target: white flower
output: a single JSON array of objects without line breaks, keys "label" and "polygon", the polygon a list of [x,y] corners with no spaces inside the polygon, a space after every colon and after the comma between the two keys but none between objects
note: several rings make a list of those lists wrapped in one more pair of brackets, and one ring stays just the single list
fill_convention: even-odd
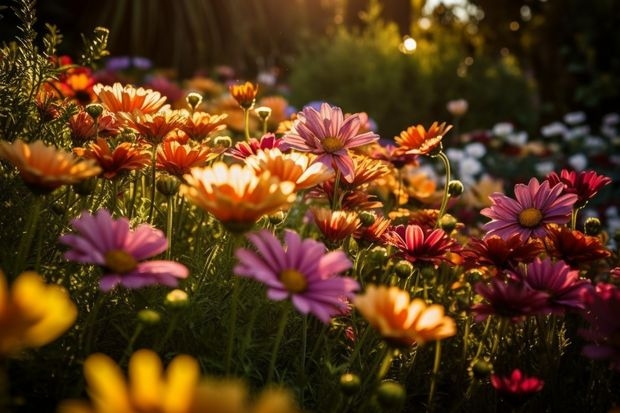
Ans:
[{"label": "white flower", "polygon": [[486,153],[486,148],[482,143],[478,142],[474,142],[469,144],[464,148],[464,150],[466,154],[475,158],[479,158],[483,157]]},{"label": "white flower", "polygon": [[482,171],[482,165],[476,158],[470,157],[465,157],[459,164],[459,176],[472,176],[477,174]]},{"label": "white flower", "polygon": [[528,135],[527,132],[522,132],[516,133],[512,133],[507,136],[506,137],[506,141],[511,144],[515,146],[522,146],[526,144],[528,139]]},{"label": "white flower", "polygon": [[452,100],[447,103],[446,107],[449,113],[454,116],[457,117],[463,116],[467,111],[468,109],[468,102],[464,99],[458,99],[456,100]]},{"label": "white flower", "polygon": [[498,136],[505,136],[510,134],[513,133],[514,129],[513,125],[511,123],[505,122],[500,122],[494,126],[492,131],[493,135]]},{"label": "white flower", "polygon": [[566,134],[565,132],[564,139],[566,141],[571,141],[580,137],[587,136],[590,132],[590,128],[587,126],[581,126],[579,127],[575,127],[571,129],[569,129]]},{"label": "white flower", "polygon": [[541,130],[541,134],[545,137],[550,137],[560,135],[565,135],[567,132],[567,128],[563,123],[559,122],[554,122],[552,123],[542,127]]},{"label": "white flower", "polygon": [[452,161],[455,162],[459,162],[463,159],[464,155],[464,151],[456,148],[448,148],[445,152],[446,156]]},{"label": "white flower", "polygon": [[574,125],[582,123],[586,120],[586,115],[583,111],[579,111],[575,112],[567,113],[564,117],[564,122],[570,125]]},{"label": "white flower", "polygon": [[587,167],[588,161],[587,157],[585,154],[579,153],[569,157],[568,162],[571,167],[577,171],[581,171],[585,169]]},{"label": "white flower", "polygon": [[543,177],[547,176],[550,173],[555,170],[555,165],[553,161],[543,161],[535,164],[534,166],[538,176]]}]

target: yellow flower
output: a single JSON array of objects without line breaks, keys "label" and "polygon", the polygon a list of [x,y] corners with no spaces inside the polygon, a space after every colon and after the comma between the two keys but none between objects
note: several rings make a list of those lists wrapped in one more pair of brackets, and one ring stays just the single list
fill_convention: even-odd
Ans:
[{"label": "yellow flower", "polygon": [[232,97],[238,102],[239,106],[247,110],[253,107],[258,90],[258,86],[248,81],[243,84],[235,84],[229,86],[229,91]]},{"label": "yellow flower", "polygon": [[254,223],[264,215],[273,213],[289,207],[295,198],[295,183],[287,181],[282,181],[266,170],[259,175],[249,166],[243,166],[236,164],[230,166],[223,162],[216,162],[213,166],[202,168],[192,168],[189,174],[184,175],[186,183],[181,186],[180,192],[198,206],[209,212],[219,220],[225,227],[234,232],[242,232],[251,228]]},{"label": "yellow flower", "polygon": [[28,143],[18,139],[11,143],[0,140],[0,159],[6,159],[18,169],[25,184],[34,190],[49,192],[63,185],[74,184],[97,175],[101,172],[101,168],[92,160],[80,160],[72,154],[46,145],[40,140]]},{"label": "yellow flower", "polygon": [[167,98],[159,92],[149,89],[145,89],[141,87],[137,88],[131,85],[127,85],[123,86],[118,82],[111,86],[105,86],[102,84],[98,84],[93,87],[93,90],[103,104],[109,111],[117,113],[122,112],[133,113],[137,111],[143,114],[152,114],[161,109],[166,109],[169,105],[164,105]]},{"label": "yellow flower", "polygon": [[416,343],[421,345],[429,341],[440,340],[456,334],[456,326],[453,319],[445,315],[443,306],[436,304],[427,305],[422,299],[410,299],[409,293],[396,287],[368,285],[364,293],[355,297],[354,305],[357,309],[369,323],[373,327],[379,332],[387,343],[396,347],[411,346]]},{"label": "yellow flower", "polygon": [[13,283],[9,293],[4,275],[0,270],[0,354],[9,355],[25,348],[40,347],[54,340],[64,333],[75,321],[77,314],[77,308],[64,289],[56,285],[46,285],[41,277],[36,273],[31,271],[20,274]]}]

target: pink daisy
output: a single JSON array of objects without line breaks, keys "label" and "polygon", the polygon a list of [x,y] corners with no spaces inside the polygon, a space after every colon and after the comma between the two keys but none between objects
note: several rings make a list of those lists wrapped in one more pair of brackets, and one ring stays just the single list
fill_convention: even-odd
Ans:
[{"label": "pink daisy", "polygon": [[267,133],[260,138],[260,140],[251,137],[248,142],[244,141],[236,143],[233,147],[229,148],[225,154],[233,157],[242,160],[250,156],[255,155],[261,150],[277,148],[283,149],[283,143],[282,139],[278,139],[273,133]]},{"label": "pink daisy", "polygon": [[395,246],[399,250],[399,254],[412,263],[425,263],[438,264],[443,261],[451,261],[447,254],[456,245],[454,240],[448,236],[443,229],[425,230],[418,225],[411,224],[406,226],[400,225],[387,232],[384,237],[388,244]]},{"label": "pink daisy", "polygon": [[318,155],[317,161],[340,172],[345,180],[351,184],[354,177],[354,163],[347,150],[377,141],[380,137],[372,131],[358,134],[361,124],[359,114],[344,116],[340,108],[331,106],[326,103],[322,103],[319,111],[311,107],[306,107],[298,114],[298,118],[291,131],[283,136],[284,143],[291,148],[304,152],[309,152]]},{"label": "pink daisy", "polygon": [[358,282],[352,278],[337,275],[351,268],[352,264],[344,252],[339,250],[326,253],[325,245],[313,239],[303,239],[295,232],[287,229],[284,234],[284,247],[272,232],[264,230],[247,236],[257,251],[241,248],[235,254],[239,262],[234,269],[236,275],[252,278],[267,285],[267,294],[270,299],[277,301],[290,298],[296,309],[304,314],[311,313],[325,323],[329,323],[334,316],[348,313],[349,309],[349,302],[359,288]]},{"label": "pink daisy", "polygon": [[578,198],[577,194],[563,194],[564,184],[558,184],[551,187],[549,181],[545,181],[541,184],[536,178],[532,178],[527,185],[523,184],[518,184],[514,186],[515,200],[501,193],[497,192],[490,195],[492,205],[481,210],[481,214],[492,220],[484,225],[483,229],[487,231],[486,237],[496,234],[503,238],[507,238],[516,233],[525,241],[532,237],[543,237],[546,233],[546,226],[551,223],[564,224],[568,222],[574,205]]},{"label": "pink daisy", "polygon": [[173,287],[178,286],[178,279],[188,277],[188,269],[183,265],[172,261],[160,260],[144,261],[165,251],[169,245],[162,231],[143,223],[131,231],[127,218],[113,219],[110,213],[104,209],[100,209],[95,215],[85,212],[79,217],[71,221],[71,225],[76,232],[61,236],[59,241],[71,249],[64,253],[66,259],[80,263],[98,265],[104,270],[104,274],[100,281],[100,288],[107,292],[119,284],[129,288],[138,288],[149,285],[161,284]]}]

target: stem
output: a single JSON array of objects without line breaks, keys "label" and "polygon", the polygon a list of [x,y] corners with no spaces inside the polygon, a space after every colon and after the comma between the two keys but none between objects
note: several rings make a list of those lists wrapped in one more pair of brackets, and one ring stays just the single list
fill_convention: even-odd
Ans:
[{"label": "stem", "polygon": [[142,322],[138,322],[133,334],[130,339],[121,360],[120,365],[124,365],[124,364],[132,353],[133,353],[133,349],[135,342],[141,333],[143,329],[144,326]]},{"label": "stem", "polygon": [[469,318],[470,320],[470,315],[466,315],[465,318],[465,323],[463,337],[463,349],[462,356],[464,363],[467,359],[467,356],[469,343],[470,323]]},{"label": "stem", "polygon": [[174,196],[167,196],[167,210],[166,233],[166,237],[167,235],[169,245],[166,254],[166,259],[169,260],[171,259],[173,239],[172,228],[173,221],[174,203]]},{"label": "stem", "polygon": [[440,151],[437,156],[441,159],[444,165],[446,173],[446,178],[443,198],[441,204],[438,216],[436,227],[438,227],[441,219],[444,214],[445,214],[448,201],[450,197],[449,192],[449,183],[451,179],[451,172],[450,163],[448,158],[443,151]]},{"label": "stem", "polygon": [[398,354],[398,350],[393,349],[389,347],[384,357],[379,370],[377,374],[377,382],[379,382],[385,377],[388,372],[394,358],[394,356]]},{"label": "stem", "polygon": [[435,344],[435,354],[433,367],[430,386],[429,394],[428,399],[428,406],[427,408],[429,412],[434,411],[433,400],[436,389],[436,383],[439,369],[441,360],[441,341],[437,340]]},{"label": "stem", "polygon": [[111,181],[111,193],[109,209],[110,213],[114,216],[116,211],[117,201],[118,184],[118,180],[114,177]]},{"label": "stem", "polygon": [[235,277],[232,281],[232,289],[233,287],[231,309],[229,320],[227,349],[225,364],[225,370],[227,375],[230,374],[230,370],[235,337],[237,317],[237,311],[240,292],[239,280]]},{"label": "stem", "polygon": [[38,222],[43,201],[43,196],[35,196],[30,210],[30,214],[27,216],[17,252],[14,269],[14,275],[16,275],[23,271],[28,254],[30,250]]},{"label": "stem", "polygon": [[339,169],[337,169],[336,172],[332,197],[332,211],[336,211],[340,208],[340,204],[338,201],[338,188],[339,186],[341,173]]},{"label": "stem", "polygon": [[577,218],[579,210],[579,208],[574,208],[571,213],[570,228],[570,229],[574,231],[576,228]]},{"label": "stem", "polygon": [[274,345],[271,356],[270,362],[267,379],[267,383],[271,383],[275,370],[275,365],[277,360],[277,356],[284,333],[284,332],[288,319],[289,310],[288,307],[283,310],[278,327],[275,340]]},{"label": "stem", "polygon": [[154,208],[156,193],[156,161],[157,145],[153,143],[152,156],[152,171],[151,194],[151,201],[150,205],[148,218],[148,222],[152,224],[153,222],[153,216]]},{"label": "stem", "polygon": [[249,141],[250,139],[249,124],[249,116],[250,112],[248,109],[244,108],[243,107],[244,117],[244,125],[245,137],[246,141]]}]

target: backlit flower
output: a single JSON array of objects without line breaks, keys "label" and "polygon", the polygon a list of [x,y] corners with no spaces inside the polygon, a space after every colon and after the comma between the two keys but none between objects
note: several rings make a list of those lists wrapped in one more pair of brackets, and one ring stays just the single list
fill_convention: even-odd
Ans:
[{"label": "backlit flower", "polygon": [[110,147],[109,140],[100,137],[96,141],[89,144],[84,148],[74,148],[74,152],[78,155],[86,159],[94,160],[100,166],[101,170],[100,176],[108,179],[112,179],[125,172],[142,169],[151,163],[151,153],[143,147],[129,142],[122,142],[114,147]]},{"label": "backlit flower", "polygon": [[489,236],[482,239],[472,239],[463,250],[462,254],[465,260],[465,265],[469,267],[484,266],[493,266],[499,270],[509,269],[513,269],[520,263],[527,263],[531,262],[544,251],[544,247],[541,241],[537,239],[532,239],[524,243],[518,234],[514,234],[506,239],[496,235]]},{"label": "backlit flower", "polygon": [[354,233],[360,228],[361,222],[357,213],[352,211],[337,210],[335,211],[325,208],[313,208],[312,211],[314,222],[322,234],[325,239],[331,243],[338,243]]},{"label": "backlit flower", "polygon": [[259,151],[264,150],[277,148],[282,150],[282,139],[278,139],[273,133],[268,133],[259,138],[261,139],[251,138],[247,141],[242,141],[237,143],[228,150],[227,154],[238,159],[243,160],[252,155],[256,155]]},{"label": "backlit flower", "polygon": [[238,249],[235,254],[239,261],[233,270],[237,275],[252,278],[267,285],[267,294],[270,299],[278,301],[290,298],[296,309],[304,314],[311,313],[325,323],[329,323],[334,316],[347,313],[349,309],[348,300],[353,298],[354,292],[360,288],[358,282],[349,277],[345,277],[338,275],[351,268],[352,264],[344,252],[340,250],[327,252],[324,244],[311,238],[303,239],[293,230],[285,230],[283,245],[270,231],[263,230],[257,233],[249,234],[248,238],[255,248],[257,252],[247,249]]},{"label": "backlit flower", "polygon": [[499,278],[492,278],[489,283],[479,282],[474,286],[474,290],[485,299],[485,301],[474,305],[471,310],[475,315],[475,320],[479,322],[484,320],[490,315],[494,315],[510,319],[513,322],[520,322],[527,316],[539,314],[547,303],[548,295],[542,292],[534,290],[525,284],[509,279],[505,281]]},{"label": "backlit flower", "polygon": [[391,144],[387,144],[383,146],[377,143],[370,148],[369,155],[371,158],[386,161],[392,164],[396,169],[400,169],[406,165],[418,166],[418,155],[414,154],[407,154],[404,149]]},{"label": "backlit flower", "polygon": [[86,67],[71,67],[59,76],[58,80],[53,82],[54,87],[64,98],[68,98],[76,102],[81,105],[86,105],[94,101],[96,98],[93,88],[95,81],[91,69]]},{"label": "backlit flower", "polygon": [[142,114],[135,112],[130,115],[124,114],[123,116],[128,126],[134,130],[151,145],[159,144],[171,132],[180,127],[183,121],[182,116],[178,111],[162,111],[152,114]]},{"label": "backlit flower", "polygon": [[339,171],[347,182],[352,182],[354,177],[354,165],[348,150],[377,141],[379,136],[372,132],[358,134],[361,124],[359,117],[356,113],[345,117],[340,108],[331,106],[326,103],[322,103],[319,111],[309,106],[305,107],[298,115],[298,118],[291,131],[283,136],[284,142],[293,149],[318,155],[316,162],[321,162],[329,167]]},{"label": "backlit flower", "polygon": [[611,252],[603,245],[599,237],[586,235],[580,231],[574,230],[564,226],[554,225],[548,226],[548,235],[544,238],[544,242],[548,255],[564,261],[574,268],[579,268],[581,264],[609,257],[611,256]]},{"label": "backlit flower", "polygon": [[289,181],[295,183],[296,191],[306,189],[317,185],[329,179],[333,176],[333,172],[322,163],[312,163],[312,156],[304,153],[297,153],[283,154],[278,148],[260,151],[255,155],[246,158],[246,164],[250,166],[259,174],[264,171],[268,171],[282,181]]},{"label": "backlit flower", "polygon": [[158,147],[156,160],[158,169],[163,170],[174,176],[181,177],[185,174],[189,173],[191,168],[203,166],[211,160],[219,156],[219,153],[212,151],[209,147],[198,144],[180,144],[179,142],[171,140],[172,141],[165,141]]},{"label": "backlit flower", "polygon": [[106,137],[115,135],[120,132],[120,123],[116,118],[114,114],[106,110],[98,117],[96,123],[91,115],[82,109],[69,118],[68,124],[71,134],[71,139],[74,146],[81,146],[86,141],[95,139],[96,136]]},{"label": "backlit flower", "polygon": [[551,187],[561,182],[564,186],[564,193],[576,194],[578,197],[574,207],[579,208],[585,206],[587,202],[595,196],[602,187],[612,182],[611,178],[598,174],[594,171],[579,171],[579,172],[563,169],[558,176],[557,172],[553,172],[546,177],[549,182]]},{"label": "backlit flower", "polygon": [[381,161],[362,155],[352,155],[352,157],[354,168],[353,180],[349,182],[343,182],[343,187],[346,189],[356,188],[374,181],[383,177],[393,172],[386,162]]},{"label": "backlit flower", "polygon": [[169,105],[165,105],[166,97],[161,95],[160,93],[151,89],[137,88],[131,85],[123,85],[117,82],[110,86],[98,84],[93,87],[94,92],[102,103],[109,111],[117,113],[122,112],[132,113],[137,112],[144,114],[151,114],[155,113],[161,109],[166,109]]},{"label": "backlit flower", "polygon": [[0,141],[0,159],[5,159],[17,168],[25,184],[34,190],[45,192],[51,191],[61,186],[74,184],[99,174],[102,170],[91,160],[79,159],[72,154],[47,145],[39,140],[29,143],[17,139],[12,143],[5,141]]},{"label": "backlit flower", "polygon": [[442,150],[441,142],[446,133],[451,130],[452,125],[448,125],[444,122],[440,124],[438,122],[434,122],[427,131],[423,125],[412,126],[400,133],[400,135],[394,138],[396,144],[408,154],[425,155],[433,155]]},{"label": "backlit flower", "polygon": [[213,115],[205,112],[198,111],[191,114],[187,113],[182,117],[182,121],[179,125],[179,128],[184,132],[192,139],[198,142],[202,142],[211,134],[225,128],[225,124],[224,122],[227,116],[226,114]]},{"label": "backlit flower", "polygon": [[563,185],[559,184],[551,187],[549,181],[543,181],[541,185],[536,178],[531,178],[528,184],[518,184],[514,186],[515,200],[501,193],[495,193],[491,195],[492,205],[481,210],[481,214],[492,220],[484,225],[483,229],[487,231],[487,236],[495,234],[506,238],[516,233],[525,241],[531,237],[543,237],[547,231],[547,224],[553,223],[564,224],[569,221],[573,206],[577,199],[577,194],[563,194]]},{"label": "backlit flower", "polygon": [[74,232],[61,236],[59,242],[71,248],[64,254],[66,259],[85,264],[93,264],[101,267],[104,273],[100,281],[100,288],[104,291],[108,291],[120,284],[128,288],[138,288],[155,284],[161,284],[172,287],[177,287],[179,278],[186,278],[189,270],[183,265],[172,261],[160,260],[145,261],[167,250],[168,242],[163,232],[147,224],[140,224],[134,229],[130,229],[128,218],[114,219],[107,210],[101,209],[95,215],[85,212],[79,217],[70,222]]},{"label": "backlit flower", "polygon": [[522,373],[520,369],[516,369],[508,376],[501,376],[497,374],[492,374],[490,379],[493,387],[504,399],[514,406],[517,407],[523,404],[532,395],[541,391],[544,386],[544,381],[535,376],[527,376]]},{"label": "backlit flower", "polygon": [[56,339],[71,327],[77,318],[77,308],[70,298],[65,289],[57,285],[47,285],[39,274],[30,271],[20,274],[12,284],[9,290],[4,274],[0,270],[0,355],[7,356],[14,354],[22,349],[39,347],[49,343]]},{"label": "backlit flower", "polygon": [[186,183],[181,186],[180,192],[196,205],[212,214],[225,226],[232,231],[244,231],[250,229],[253,224],[263,216],[287,208],[295,199],[295,183],[286,181],[281,181],[266,170],[259,175],[249,166],[243,166],[236,164],[230,166],[223,162],[218,162],[211,166],[203,168],[192,168],[189,174],[183,175]]},{"label": "backlit flower", "polygon": [[425,230],[418,225],[411,224],[406,226],[399,225],[386,233],[385,238],[388,244],[395,246],[398,250],[398,254],[407,260],[413,263],[417,263],[438,264],[443,261],[449,262],[450,258],[447,254],[455,245],[455,241],[449,237],[447,233],[441,229]]},{"label": "backlit flower", "polygon": [[456,324],[452,318],[444,314],[444,307],[438,304],[427,305],[424,300],[417,298],[411,300],[408,292],[397,287],[377,286],[370,284],[363,293],[356,296],[353,301],[356,308],[374,329],[375,328],[387,343],[395,347],[407,347],[416,344],[422,345],[427,342],[445,339],[456,334]]},{"label": "backlit flower", "polygon": [[368,244],[372,243],[376,244],[380,244],[384,242],[384,236],[391,224],[391,220],[382,216],[376,216],[376,214],[372,213],[374,217],[373,223],[367,226],[362,225],[361,227],[356,230],[353,236],[357,241]]},{"label": "backlit flower", "polygon": [[248,81],[242,84],[235,84],[229,86],[229,91],[231,95],[243,109],[249,109],[253,107],[255,102],[256,97],[258,93],[258,85]]}]

